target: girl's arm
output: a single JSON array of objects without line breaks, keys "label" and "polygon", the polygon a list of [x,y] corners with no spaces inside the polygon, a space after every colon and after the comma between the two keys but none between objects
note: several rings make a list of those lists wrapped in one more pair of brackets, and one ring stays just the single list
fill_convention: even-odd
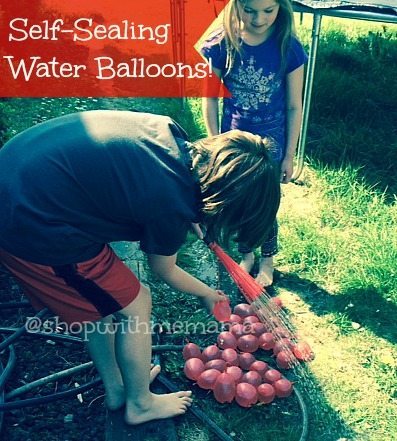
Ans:
[{"label": "girl's arm", "polygon": [[[219,134],[219,98],[210,98],[204,97],[202,100],[202,110],[204,122],[209,136],[213,136]],[[215,92],[213,82],[211,82],[211,90],[211,95],[215,95],[219,93],[219,88]],[[221,79],[221,70],[213,67],[213,72]]]},{"label": "girl's arm", "polygon": [[293,161],[299,137],[302,115],[302,95],[304,71],[304,65],[287,74],[286,85],[287,88],[286,99],[287,137],[285,157],[281,165],[281,182],[286,183],[290,182],[293,172]]},{"label": "girl's arm", "polygon": [[151,270],[163,281],[173,288],[195,296],[201,298],[205,302],[208,309],[212,311],[214,304],[225,299],[217,290],[211,288],[185,271],[176,264],[176,254],[172,256],[164,256],[152,254],[148,254],[148,260]]}]

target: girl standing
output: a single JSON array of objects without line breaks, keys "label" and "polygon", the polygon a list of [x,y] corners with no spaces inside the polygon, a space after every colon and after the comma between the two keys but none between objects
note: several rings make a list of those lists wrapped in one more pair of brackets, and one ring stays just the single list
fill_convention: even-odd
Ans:
[{"label": "girl standing", "polygon": [[[202,47],[202,54],[211,61],[214,73],[220,77],[232,96],[223,100],[221,124],[219,128],[219,105],[218,98],[203,98],[203,116],[209,136],[237,128],[272,139],[272,158],[280,167],[280,182],[289,183],[293,173],[293,161],[300,130],[302,110],[302,95],[304,67],[307,57],[301,44],[294,35],[294,21],[291,0],[230,0],[225,10],[223,27],[212,34]],[[275,221],[266,241],[262,244],[257,281],[266,287],[273,283],[273,257],[278,251],[277,239],[278,227]],[[254,265],[254,251],[243,243],[239,243],[239,250],[242,254],[241,266],[249,273]]]}]

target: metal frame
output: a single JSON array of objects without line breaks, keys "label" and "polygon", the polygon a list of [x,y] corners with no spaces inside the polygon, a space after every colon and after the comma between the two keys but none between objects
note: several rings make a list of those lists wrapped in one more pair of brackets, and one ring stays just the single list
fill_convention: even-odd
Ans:
[{"label": "metal frame", "polygon": [[293,6],[295,12],[306,13],[313,13],[312,37],[306,74],[305,81],[305,89],[304,93],[302,121],[299,140],[297,149],[296,158],[297,164],[293,173],[292,180],[298,179],[303,169],[304,161],[304,157],[309,116],[314,75],[317,54],[321,29],[321,24],[322,16],[330,16],[351,19],[358,19],[370,21],[393,23],[397,24],[397,10],[395,15],[360,10],[330,9],[325,8],[315,9],[294,2]]},{"label": "metal frame", "polygon": [[[185,39],[186,35],[185,22],[185,4],[188,0],[170,0],[170,9],[173,34],[172,33],[173,56],[175,61],[185,61],[186,57],[186,52]],[[186,84],[186,80],[184,77],[179,80],[179,86],[180,96],[183,97],[185,92]]]}]

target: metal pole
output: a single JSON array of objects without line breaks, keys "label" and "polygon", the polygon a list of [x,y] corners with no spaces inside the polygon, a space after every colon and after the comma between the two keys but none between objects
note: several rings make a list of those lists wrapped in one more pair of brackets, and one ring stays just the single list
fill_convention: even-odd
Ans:
[{"label": "metal pole", "polygon": [[297,165],[292,176],[292,180],[296,180],[300,175],[303,168],[305,147],[311,99],[316,59],[321,27],[322,14],[314,12],[313,15],[312,38],[305,82],[305,88],[303,104],[303,109],[302,122],[297,152]]},{"label": "metal pole", "polygon": [[[188,0],[181,0],[180,5],[179,19],[181,36],[180,45],[180,59],[184,64],[186,61],[186,34],[185,11],[185,4]],[[186,101],[186,78],[183,76],[181,79],[181,89],[182,109],[185,109]]]}]

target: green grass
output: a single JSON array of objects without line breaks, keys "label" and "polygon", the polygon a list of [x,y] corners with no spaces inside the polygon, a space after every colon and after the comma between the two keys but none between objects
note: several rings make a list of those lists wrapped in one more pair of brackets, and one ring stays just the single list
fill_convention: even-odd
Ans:
[{"label": "green grass", "polygon": [[[375,185],[382,191],[387,189],[387,194],[393,195],[397,192],[396,181],[391,178],[395,170],[395,162],[397,147],[397,129],[395,123],[397,119],[397,81],[395,73],[397,54],[397,32],[396,25],[375,24],[361,21],[345,20],[336,20],[324,18],[319,46],[313,89],[307,150],[311,158],[315,158],[325,165],[349,165],[359,170],[359,175],[365,178],[369,185]],[[304,28],[298,28],[304,42],[308,43],[310,37]]]},{"label": "green grass", "polygon": [[[397,119],[397,84],[396,75],[397,43],[396,26],[324,18],[313,91],[304,174],[299,185],[283,186],[284,195],[280,215],[280,251],[276,263],[282,275],[278,286],[292,322],[314,348],[317,358],[305,369],[305,380],[298,379],[310,412],[309,441],[335,441],[341,438],[372,441],[397,440],[397,234],[397,169],[396,123]],[[168,114],[180,122],[194,140],[205,134],[198,99],[189,99],[182,113],[180,100],[140,99],[31,99],[31,100],[1,100],[0,134],[6,139],[34,123],[65,113],[94,108],[119,108]],[[211,398],[202,396],[202,402],[221,425],[235,432],[235,440],[266,439],[285,441],[298,439],[298,429],[290,430],[290,424],[300,424],[295,401],[252,412],[216,404]],[[156,314],[171,322],[178,320],[193,322],[211,320],[197,302],[160,284],[151,280]],[[211,265],[211,256],[191,238],[181,252],[180,261],[183,266],[212,284],[216,283]],[[180,425],[184,440],[210,440],[212,436],[191,418]],[[182,342],[188,339],[204,345],[214,341],[214,336],[176,332],[166,336],[169,341]],[[181,355],[168,354],[166,370],[183,384]],[[310,23],[297,28],[303,41],[308,44],[310,37]],[[230,295],[235,303],[239,300],[234,290]],[[282,414],[290,409],[290,415]]]},{"label": "green grass", "polygon": [[[298,328],[304,333],[316,348],[317,358],[310,367],[322,390],[325,400],[353,433],[352,438],[374,440],[397,439],[397,406],[396,372],[397,362],[397,328],[395,319],[397,311],[397,243],[396,168],[397,152],[395,123],[397,116],[397,84],[394,73],[397,46],[396,27],[364,24],[360,32],[356,27],[350,32],[342,32],[341,21],[328,20],[323,27],[314,86],[307,146],[307,165],[301,186],[286,187],[281,216],[281,251],[278,261],[284,275],[280,283],[280,291]],[[314,429],[310,439],[323,439]],[[329,439],[336,439],[343,434],[334,432]]]},{"label": "green grass", "polygon": [[[356,22],[354,27],[344,31],[346,21],[324,19],[316,70],[308,135],[306,167],[301,186],[291,185],[284,187],[284,196],[280,216],[280,231],[281,250],[277,261],[283,276],[279,283],[280,293],[290,312],[290,318],[316,349],[317,358],[309,367],[308,377],[316,386],[309,387],[307,393],[311,415],[310,440],[346,438],[361,440],[397,439],[397,401],[396,375],[397,361],[397,327],[395,319],[397,311],[397,238],[396,233],[397,217],[396,194],[397,133],[395,122],[397,118],[397,84],[394,61],[397,57],[397,35],[395,26]],[[298,28],[303,41],[308,43],[310,36],[306,29]],[[281,429],[275,439],[283,439]]]}]

